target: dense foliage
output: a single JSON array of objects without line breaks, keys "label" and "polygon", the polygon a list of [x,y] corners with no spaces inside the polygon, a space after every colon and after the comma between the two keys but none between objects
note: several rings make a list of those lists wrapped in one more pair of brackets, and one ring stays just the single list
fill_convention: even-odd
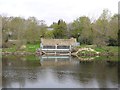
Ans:
[{"label": "dense foliage", "polygon": [[112,17],[109,10],[103,10],[103,12],[99,18],[97,20],[91,21],[89,17],[85,16],[82,16],[70,23],[66,23],[66,22],[60,19],[57,23],[55,22],[50,26],[49,27],[49,28],[53,28],[53,30],[49,30],[47,25],[46,25],[44,20],[38,20],[34,17],[30,17],[27,19],[25,19],[21,17],[10,17],[2,16],[2,24],[3,42],[3,46],[8,46],[8,39],[15,40],[19,40],[18,47],[22,44],[30,43],[34,44],[39,43],[40,39],[40,35],[41,36],[45,38],[69,38],[73,37],[77,38],[77,41],[81,43],[79,44],[85,44],[90,45],[94,44],[98,46],[108,45],[111,46],[117,46],[118,44],[118,15],[116,14],[115,13]]}]

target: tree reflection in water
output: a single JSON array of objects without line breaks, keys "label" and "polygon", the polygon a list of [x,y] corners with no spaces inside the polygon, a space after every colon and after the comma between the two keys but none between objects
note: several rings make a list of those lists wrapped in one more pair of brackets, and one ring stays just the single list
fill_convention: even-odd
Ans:
[{"label": "tree reflection in water", "polygon": [[85,61],[80,61],[79,59],[71,57],[67,58],[61,58],[55,59],[57,58],[51,58],[49,59],[48,57],[43,59],[44,58],[33,56],[27,56],[23,57],[17,56],[6,56],[2,58],[3,72],[3,87],[9,87],[7,88],[16,87],[23,87],[21,88],[28,87],[38,88],[49,87],[82,87],[80,88],[93,87],[101,88],[108,87],[117,87],[118,83],[118,79],[117,74],[118,76],[117,69],[117,64],[112,64],[108,62],[101,60]]}]

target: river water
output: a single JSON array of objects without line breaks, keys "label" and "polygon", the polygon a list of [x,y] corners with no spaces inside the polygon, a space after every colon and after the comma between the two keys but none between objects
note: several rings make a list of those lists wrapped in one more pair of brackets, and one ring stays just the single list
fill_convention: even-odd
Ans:
[{"label": "river water", "polygon": [[58,57],[60,56],[45,56],[41,57],[35,56],[3,56],[2,61],[2,75],[3,73],[2,82],[2,87],[5,88],[118,88],[118,66],[116,62],[107,62],[106,60],[99,58],[92,60],[86,61],[82,61],[77,58],[73,57],[65,56]]}]

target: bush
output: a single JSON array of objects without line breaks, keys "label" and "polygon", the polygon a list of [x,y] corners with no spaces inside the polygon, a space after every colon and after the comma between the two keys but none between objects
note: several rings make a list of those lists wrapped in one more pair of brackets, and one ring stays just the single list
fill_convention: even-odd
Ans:
[{"label": "bush", "polygon": [[108,41],[108,46],[118,46],[118,40],[112,39],[114,38],[110,38]]}]

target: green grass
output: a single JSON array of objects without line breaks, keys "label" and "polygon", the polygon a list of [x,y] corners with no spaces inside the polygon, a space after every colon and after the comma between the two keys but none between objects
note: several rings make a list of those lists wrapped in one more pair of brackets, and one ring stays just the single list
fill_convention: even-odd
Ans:
[{"label": "green grass", "polygon": [[87,48],[91,48],[97,51],[97,52],[101,52],[104,53],[108,51],[108,52],[112,52],[117,54],[118,52],[118,47],[116,46],[106,46],[98,47],[95,45],[81,45],[76,48],[82,48],[86,47]]},{"label": "green grass", "polygon": [[80,52],[79,51],[78,55],[81,54],[89,55],[92,54],[97,54],[95,52],[91,51],[84,51],[84,50]]},{"label": "green grass", "polygon": [[106,51],[102,48],[95,48],[96,51],[100,52],[104,52]]},{"label": "green grass", "polygon": [[[40,46],[39,44],[27,44],[25,49],[21,50],[18,51],[20,51],[33,52],[37,51],[35,50],[41,47]],[[15,46],[14,46],[10,48],[6,48],[2,49],[3,53],[4,51],[11,52],[16,52],[17,50]]]},{"label": "green grass", "polygon": [[5,48],[1,50],[4,52],[6,51],[7,52],[15,52],[16,50],[16,48],[14,47],[10,48]]},{"label": "green grass", "polygon": [[[108,46],[98,47],[95,45],[81,45],[76,48],[82,48],[86,47],[87,48],[91,48],[97,51],[97,52],[106,53],[107,51],[115,54],[118,54],[118,47],[116,46]],[[23,50],[19,50],[22,51],[31,52],[35,52],[36,50],[36,49],[40,48],[40,44],[27,44],[25,49]],[[4,51],[11,52],[16,52],[16,48],[14,45],[14,47],[2,49],[3,53]]]},{"label": "green grass", "polygon": [[36,50],[36,49],[40,48],[40,45],[38,44],[27,44],[26,47],[25,51],[30,52],[35,52]]},{"label": "green grass", "polygon": [[[79,48],[91,48],[98,52],[103,53],[109,53],[107,52],[112,53],[115,55],[113,56],[108,55],[110,56],[104,56],[96,57],[95,61],[96,60],[107,60],[116,61],[120,61],[118,58],[118,46],[106,46],[98,47],[95,45],[83,45],[76,47]],[[85,52],[86,54],[90,52]],[[86,56],[85,55],[85,57],[86,57]]]},{"label": "green grass", "polygon": [[116,46],[105,46],[103,47],[96,47],[95,50],[99,52],[105,53],[106,52],[113,53],[117,55],[118,53],[118,47]]}]

